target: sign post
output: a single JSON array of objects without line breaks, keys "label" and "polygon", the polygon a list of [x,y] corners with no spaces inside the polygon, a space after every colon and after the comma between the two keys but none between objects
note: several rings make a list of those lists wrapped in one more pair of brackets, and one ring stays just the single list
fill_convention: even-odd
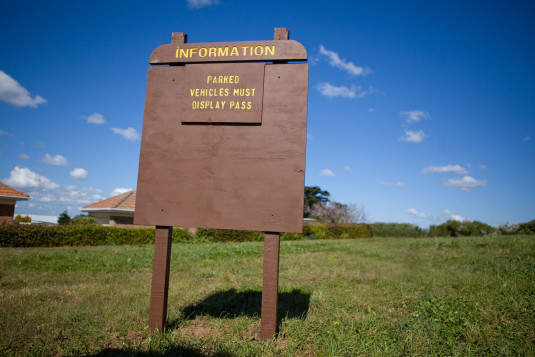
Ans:
[{"label": "sign post", "polygon": [[289,29],[275,29],[274,40],[212,43],[187,43],[187,34],[173,32],[171,44],[160,45],[151,54],[148,72],[134,224],[156,225],[149,331],[164,329],[166,321],[172,226],[265,231],[261,323],[261,338],[267,340],[276,334],[280,232],[302,232],[308,84],[308,64],[291,62],[306,62],[307,55],[303,45],[289,39]]}]

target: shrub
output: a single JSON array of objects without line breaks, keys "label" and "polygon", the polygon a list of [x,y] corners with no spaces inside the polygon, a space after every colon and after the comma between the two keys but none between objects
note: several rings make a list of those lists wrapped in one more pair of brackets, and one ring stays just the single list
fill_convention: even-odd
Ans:
[{"label": "shrub", "polygon": [[191,242],[195,240],[195,237],[186,229],[175,227],[173,228],[172,236],[172,240],[174,243],[177,242]]},{"label": "shrub", "polygon": [[316,222],[312,223],[308,223],[303,225],[303,232],[304,236],[308,239],[327,239],[329,238],[329,234],[327,226],[327,224],[323,223]]},{"label": "shrub", "polygon": [[532,220],[532,221],[525,223],[520,224],[517,231],[518,234],[530,235],[534,235],[535,233],[535,220]]},{"label": "shrub", "polygon": [[306,223],[303,227],[303,234],[308,239],[336,239],[359,238],[367,238],[373,236],[373,229],[371,225],[363,224],[350,224],[328,223],[323,223],[315,222],[313,223]]},{"label": "shrub", "polygon": [[304,240],[305,238],[303,234],[301,233],[297,233],[283,232],[285,233],[281,233],[281,235],[280,239],[283,240],[291,241],[298,240]]},{"label": "shrub", "polygon": [[120,245],[131,244],[152,244],[154,241],[154,228],[123,228],[88,225],[82,225],[72,226],[68,225],[56,226],[22,225],[0,226],[0,246],[5,247],[47,247],[70,246]]},{"label": "shrub", "polygon": [[31,221],[31,217],[27,216],[23,217],[19,214],[18,213],[14,220],[14,222],[21,223],[30,223]]},{"label": "shrub", "polygon": [[226,229],[215,229],[199,228],[196,233],[196,237],[199,238],[219,242],[227,242],[231,241],[233,242],[256,241],[262,241],[264,237],[264,233],[255,231],[232,230]]},{"label": "shrub", "polygon": [[[44,247],[77,246],[116,245],[139,244],[154,244],[155,228],[135,228],[113,227],[90,224],[70,224],[68,225],[49,226],[31,225],[10,225],[0,226],[0,247]],[[371,225],[361,224],[336,224],[312,223],[303,225],[303,233],[281,233],[281,240],[326,239],[344,239],[373,237],[373,230]],[[265,232],[216,229],[207,229],[199,228],[194,237],[188,230],[176,227],[171,234],[173,242],[198,242],[207,241],[226,242],[263,241]]]},{"label": "shrub", "polygon": [[376,237],[420,237],[425,234],[424,230],[416,225],[407,223],[372,223],[373,231],[373,235]]},{"label": "shrub", "polygon": [[440,225],[436,226],[432,225],[429,230],[429,236],[433,237],[442,236],[452,237],[465,236],[483,236],[492,234],[495,230],[487,224],[476,221],[471,222],[469,221],[465,221],[461,222],[453,220],[450,220]]},{"label": "shrub", "polygon": [[89,216],[80,214],[82,215],[80,215],[76,216],[70,220],[69,224],[72,225],[83,225],[81,226],[88,225],[101,225],[101,223],[94,217]]}]

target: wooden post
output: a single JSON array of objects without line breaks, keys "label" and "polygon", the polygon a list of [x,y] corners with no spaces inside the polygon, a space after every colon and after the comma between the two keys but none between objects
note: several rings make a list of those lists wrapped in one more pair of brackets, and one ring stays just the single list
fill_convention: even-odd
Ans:
[{"label": "wooden post", "polygon": [[280,233],[265,232],[264,245],[263,270],[262,300],[261,307],[261,330],[260,335],[261,339],[265,341],[275,336],[277,329],[278,295],[279,262],[280,248]]},{"label": "wooden post", "polygon": [[[278,303],[278,288],[279,268],[280,246],[280,233],[276,232],[265,232],[264,245],[263,270],[262,300],[261,305],[261,328],[260,335],[261,339],[265,341],[275,336],[277,329]],[[289,29],[285,28],[274,28],[274,40],[289,40]],[[287,61],[276,61],[273,63],[287,63]]]},{"label": "wooden post", "polygon": [[[161,332],[165,328],[167,315],[169,278],[172,235],[173,227],[165,226],[156,226],[155,235],[153,266],[150,303],[149,320],[149,333],[153,333],[156,329]],[[187,33],[172,33],[171,43],[179,45],[187,42]]]},{"label": "wooden post", "polygon": [[152,279],[149,319],[149,333],[153,333],[156,329],[162,332],[166,324],[169,278],[171,249],[172,233],[173,227],[160,226],[156,226],[155,234],[154,251]]}]

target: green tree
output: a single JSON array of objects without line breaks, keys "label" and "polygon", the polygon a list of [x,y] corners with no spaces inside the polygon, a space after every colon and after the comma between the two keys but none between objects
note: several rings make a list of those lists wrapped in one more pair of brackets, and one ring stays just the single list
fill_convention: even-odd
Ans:
[{"label": "green tree", "polygon": [[19,214],[18,213],[14,220],[14,222],[21,223],[29,223],[31,222],[31,218],[28,216],[23,217]]},{"label": "green tree", "polygon": [[71,217],[67,214],[67,210],[66,210],[59,215],[57,223],[60,225],[66,225],[70,223],[71,219]]},{"label": "green tree", "polygon": [[69,224],[72,225],[82,226],[95,225],[100,225],[100,222],[94,217],[93,217],[86,215],[80,214],[71,219]]},{"label": "green tree", "polygon": [[315,205],[319,205],[327,203],[329,201],[330,193],[327,191],[322,190],[319,186],[314,186],[310,187],[305,185],[304,192],[304,217],[310,217],[310,212]]},{"label": "green tree", "polygon": [[532,220],[532,221],[525,223],[520,224],[518,230],[517,234],[518,233],[520,234],[531,235],[535,234],[535,220]]}]

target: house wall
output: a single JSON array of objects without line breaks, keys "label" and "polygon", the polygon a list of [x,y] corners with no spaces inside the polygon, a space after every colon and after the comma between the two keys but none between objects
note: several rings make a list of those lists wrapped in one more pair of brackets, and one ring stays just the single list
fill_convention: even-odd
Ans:
[{"label": "house wall", "polygon": [[14,215],[15,207],[15,201],[4,200],[0,200],[0,224],[13,224]]},{"label": "house wall", "polygon": [[96,212],[88,212],[88,215],[97,219],[101,224],[105,225],[109,225],[110,221],[110,217],[108,213]]},{"label": "house wall", "polygon": [[104,225],[114,226],[119,225],[133,225],[134,212],[130,213],[102,212],[88,212],[89,216],[91,216],[99,220],[100,223]]},{"label": "house wall", "polygon": [[133,215],[131,216],[118,216],[114,215],[110,217],[110,225],[131,225],[134,223],[134,219]]}]

